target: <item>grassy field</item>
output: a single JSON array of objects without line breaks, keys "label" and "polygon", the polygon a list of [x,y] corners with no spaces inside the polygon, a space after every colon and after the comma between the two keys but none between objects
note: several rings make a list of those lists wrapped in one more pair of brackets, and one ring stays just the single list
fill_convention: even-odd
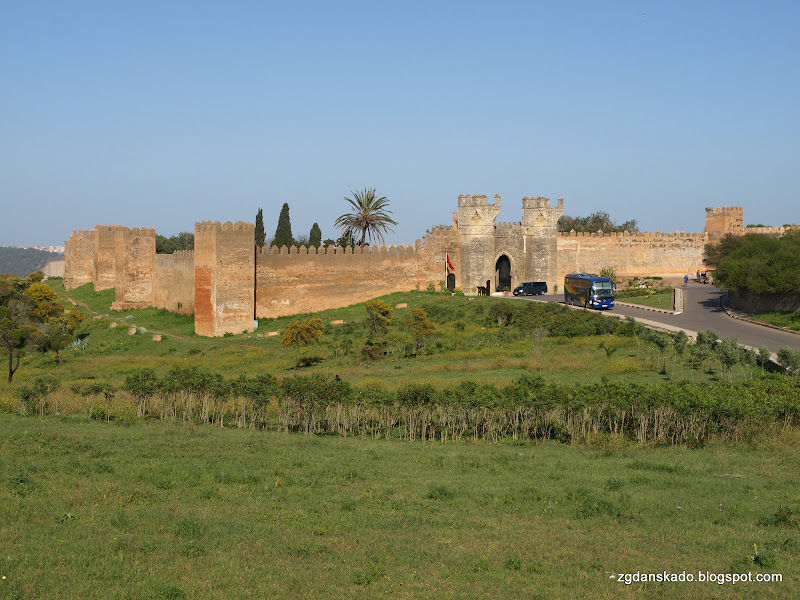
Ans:
[{"label": "grassy field", "polygon": [[[656,449],[599,439],[595,447],[557,444],[430,444],[282,434],[157,422],[128,426],[69,417],[26,418],[5,414],[0,420],[0,598],[73,598],[509,598],[799,598],[800,451],[796,434],[758,446],[712,444],[698,451],[680,447]],[[649,573],[781,573],[782,583],[618,583],[612,575],[638,572]]]},{"label": "grassy field", "polygon": [[779,327],[796,331],[800,331],[800,313],[792,312],[771,312],[752,316],[752,320],[758,321]]},{"label": "grassy field", "polygon": [[[366,314],[363,304],[316,313],[327,327],[321,342],[302,351],[301,356],[312,357],[314,365],[300,372],[337,375],[355,386],[395,390],[409,383],[428,382],[444,386],[467,378],[480,383],[508,384],[526,373],[537,373],[554,382],[595,383],[606,377],[640,383],[656,383],[668,380],[718,381],[719,369],[709,360],[705,369],[689,367],[688,355],[681,361],[672,356],[667,361],[666,375],[656,366],[658,353],[655,347],[624,335],[547,336],[543,344],[536,345],[530,327],[515,322],[502,327],[488,318],[474,316],[476,308],[489,313],[493,304],[511,305],[521,319],[565,308],[497,298],[471,298],[411,291],[382,297],[390,306],[407,302],[409,309],[395,310],[394,322],[383,341],[387,351],[386,360],[375,362],[360,361],[359,350],[371,337],[365,326]],[[86,306],[91,315],[81,331],[89,335],[86,348],[63,351],[64,363],[58,365],[52,355],[29,354],[15,377],[15,386],[23,385],[44,374],[59,377],[68,400],[70,384],[100,377],[119,385],[130,372],[143,367],[155,368],[160,375],[174,366],[195,366],[227,377],[268,373],[279,376],[294,373],[296,351],[282,347],[280,337],[257,337],[267,331],[283,331],[290,322],[304,315],[274,319],[260,319],[259,332],[219,338],[205,338],[194,335],[192,317],[154,309],[112,312],[113,290],[96,293],[87,285],[69,292],[69,299]],[[406,310],[426,306],[438,329],[420,354],[409,355],[410,340],[402,324]],[[127,335],[130,324],[163,334],[162,342],[154,342],[150,333]],[[736,369],[735,379],[749,377],[750,369]],[[58,293],[66,297],[61,281],[51,283]],[[326,325],[335,320],[344,320],[343,326]],[[557,322],[571,317],[555,315]]]},{"label": "grassy field", "polygon": [[656,308],[669,311],[673,311],[673,292],[671,291],[656,294],[650,297],[645,296],[641,296],[625,298],[618,298],[619,302],[635,304]]}]

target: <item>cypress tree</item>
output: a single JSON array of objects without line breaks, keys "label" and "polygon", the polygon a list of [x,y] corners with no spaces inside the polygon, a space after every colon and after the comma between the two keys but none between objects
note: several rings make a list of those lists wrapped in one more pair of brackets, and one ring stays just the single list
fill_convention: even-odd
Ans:
[{"label": "cypress tree", "polygon": [[273,241],[273,245],[279,247],[285,246],[290,247],[294,244],[289,214],[289,208],[288,203],[284,203],[279,216],[278,223]]},{"label": "cypress tree", "polygon": [[316,222],[312,226],[309,237],[309,246],[320,247],[322,238],[321,235],[321,230]]},{"label": "cypress tree", "polygon": [[257,214],[255,224],[255,243],[260,247],[264,246],[266,237],[265,233],[263,217],[263,210],[259,207]]}]

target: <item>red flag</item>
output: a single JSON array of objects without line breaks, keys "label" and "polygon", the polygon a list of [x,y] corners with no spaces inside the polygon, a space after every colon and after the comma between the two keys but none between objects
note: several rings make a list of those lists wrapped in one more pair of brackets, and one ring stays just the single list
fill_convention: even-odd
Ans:
[{"label": "red flag", "polygon": [[446,253],[446,265],[450,270],[454,271],[454,268],[449,258],[449,253]]}]

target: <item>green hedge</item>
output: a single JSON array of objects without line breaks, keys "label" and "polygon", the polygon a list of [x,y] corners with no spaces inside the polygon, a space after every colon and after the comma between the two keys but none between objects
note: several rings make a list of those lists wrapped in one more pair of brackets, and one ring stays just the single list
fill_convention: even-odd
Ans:
[{"label": "green hedge", "polygon": [[[773,428],[800,427],[800,377],[766,374],[761,378],[733,384],[679,383],[651,384],[616,383],[608,381],[591,385],[568,385],[546,382],[540,377],[525,376],[505,387],[466,381],[442,389],[428,383],[408,385],[397,391],[356,390],[346,382],[325,375],[291,375],[278,380],[270,375],[228,379],[193,368],[173,368],[160,380],[149,370],[129,376],[124,389],[135,402],[140,418],[178,419],[192,422],[317,434],[432,441],[488,440],[556,440],[581,443],[600,435],[620,436],[643,443],[701,445],[713,437],[725,440],[749,440]],[[47,401],[34,402],[26,396],[24,404],[28,413],[46,413]],[[83,390],[87,395],[105,393],[108,403],[115,394],[112,390]],[[110,419],[111,406],[97,414]],[[43,399],[56,388],[41,392]]]}]

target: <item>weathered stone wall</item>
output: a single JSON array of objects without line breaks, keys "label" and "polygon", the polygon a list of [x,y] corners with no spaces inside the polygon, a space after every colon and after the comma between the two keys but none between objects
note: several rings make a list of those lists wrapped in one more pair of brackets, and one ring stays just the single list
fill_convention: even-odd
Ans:
[{"label": "weathered stone wall", "polygon": [[94,275],[94,235],[93,230],[75,230],[65,244],[65,267],[64,280],[66,289],[70,290],[92,282]]},{"label": "weathered stone wall", "polygon": [[[426,236],[425,242],[417,241],[415,246],[389,246],[354,248],[295,248],[259,248],[256,253],[256,314],[260,319],[343,307],[394,292],[425,288],[429,282],[437,282],[445,278],[445,254],[448,235],[441,231],[438,237],[442,240],[438,252],[431,236]],[[456,263],[459,259],[458,254],[451,251],[451,262]]]},{"label": "weathered stone wall", "polygon": [[793,296],[777,294],[765,294],[758,296],[746,290],[729,290],[728,292],[730,307],[735,310],[750,313],[759,313],[775,311],[800,312],[800,296],[795,295]]},{"label": "weathered stone wall", "polygon": [[48,262],[42,270],[46,278],[64,277],[65,273],[65,260],[54,260]]},{"label": "weathered stone wall", "polygon": [[195,224],[194,273],[195,303],[195,330],[198,335],[213,337],[231,333],[253,332],[254,326],[255,302],[254,298],[255,280],[255,259],[254,224],[246,222],[224,223],[206,221]]},{"label": "weathered stone wall", "polygon": [[578,234],[572,232],[559,234],[557,239],[558,277],[562,287],[565,274],[576,272],[597,273],[604,267],[612,267],[619,278],[639,276],[681,276],[705,269],[703,261],[704,248],[707,238],[702,234],[688,234],[682,233],[664,234],[660,232],[631,235],[627,234]]},{"label": "weathered stone wall", "polygon": [[172,254],[156,254],[154,261],[154,307],[182,314],[190,314],[194,312],[194,251],[177,251]]},{"label": "weathered stone wall", "polygon": [[[470,289],[466,287],[461,279],[460,269],[462,262],[462,258],[457,229],[454,223],[454,226],[435,226],[432,230],[432,235],[424,237],[422,248],[417,255],[417,260],[419,264],[420,280],[420,289],[427,289],[428,283],[433,282],[438,290],[438,281],[446,280],[448,272],[446,268],[446,258],[448,254],[453,268],[450,272],[454,277],[454,287],[458,287],[469,294]],[[415,289],[413,286],[407,289]]]},{"label": "weathered stone wall", "polygon": [[787,233],[800,231],[800,226],[796,225],[792,225],[787,227],[755,227],[749,226],[743,229],[743,234],[758,234],[769,235],[779,237]]},{"label": "weathered stone wall", "polygon": [[149,228],[118,228],[115,232],[115,262],[116,270],[115,301],[111,306],[112,310],[126,310],[136,308],[144,308],[153,306],[155,250],[155,229]]},{"label": "weathered stone wall", "polygon": [[116,232],[129,229],[121,226],[101,225],[97,225],[93,231],[94,237],[94,270],[93,279],[95,291],[99,291],[114,288],[116,284]]}]

